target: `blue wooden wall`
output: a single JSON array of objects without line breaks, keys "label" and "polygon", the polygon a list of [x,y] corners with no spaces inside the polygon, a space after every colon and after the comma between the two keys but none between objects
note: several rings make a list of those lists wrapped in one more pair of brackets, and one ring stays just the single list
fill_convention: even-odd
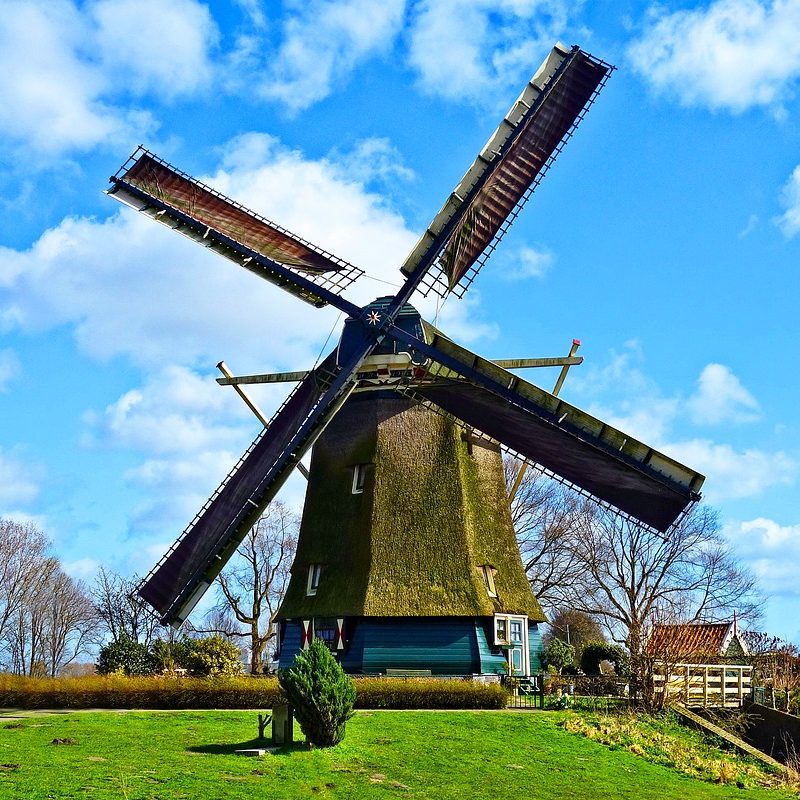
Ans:
[{"label": "blue wooden wall", "polygon": [[[429,670],[435,675],[503,674],[507,672],[506,662],[501,650],[490,646],[492,634],[492,619],[455,618],[416,618],[348,619],[346,623],[347,648],[339,654],[345,671],[354,674],[372,674],[383,673],[388,669]],[[299,621],[291,620],[285,624],[279,662],[281,668],[289,667],[300,648],[301,638],[301,626]],[[532,673],[541,670],[542,643],[537,624],[531,622],[529,633],[529,648]]]}]

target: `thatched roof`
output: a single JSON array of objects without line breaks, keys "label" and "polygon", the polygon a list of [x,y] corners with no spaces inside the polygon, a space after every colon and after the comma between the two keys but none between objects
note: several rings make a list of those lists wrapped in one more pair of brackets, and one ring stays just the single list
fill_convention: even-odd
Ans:
[{"label": "thatched roof", "polygon": [[[457,425],[394,393],[368,392],[351,397],[314,446],[304,514],[292,577],[280,614],[282,618],[333,616],[405,617],[414,616],[490,616],[497,612],[527,614],[532,620],[543,621],[542,611],[532,594],[522,566],[508,508],[500,453],[475,443],[469,447]],[[315,597],[306,595],[309,564],[323,564],[321,581]],[[353,465],[368,464],[363,494],[352,494]],[[496,598],[489,597],[480,568],[483,564],[495,568]]]}]

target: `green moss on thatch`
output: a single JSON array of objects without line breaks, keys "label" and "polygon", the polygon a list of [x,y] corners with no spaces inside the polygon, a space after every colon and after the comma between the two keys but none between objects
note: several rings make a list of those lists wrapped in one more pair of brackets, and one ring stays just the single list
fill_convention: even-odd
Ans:
[{"label": "green moss on thatch", "polygon": [[[395,394],[358,394],[349,400],[315,445],[298,551],[288,592],[280,613],[281,618],[332,616],[455,616],[486,617],[498,612],[525,613],[533,620],[543,620],[542,612],[531,592],[520,559],[507,502],[500,453],[474,444],[471,455],[457,425]],[[369,464],[364,494],[352,495],[352,467],[360,463]],[[323,564],[322,578],[316,596],[306,597],[308,564]],[[484,564],[494,566],[498,598],[488,596],[479,567]]]}]

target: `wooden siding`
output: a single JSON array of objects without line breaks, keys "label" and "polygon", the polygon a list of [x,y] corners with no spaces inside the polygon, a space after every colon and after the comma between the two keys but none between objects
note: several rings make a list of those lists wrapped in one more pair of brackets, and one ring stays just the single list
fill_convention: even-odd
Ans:
[{"label": "wooden siding", "polygon": [[279,657],[279,668],[287,668],[291,666],[294,660],[295,655],[299,652],[301,644],[301,623],[298,621],[290,621],[283,626],[281,646]]},{"label": "wooden siding", "polygon": [[[480,672],[481,666],[476,630],[476,621],[472,618],[435,618],[431,619],[347,619],[345,623],[347,645],[341,656],[341,663],[348,673],[378,674],[390,669],[410,669],[430,670],[433,675],[468,675]],[[300,648],[300,621],[293,620],[286,622],[279,663],[282,668],[289,667]]]},{"label": "wooden siding", "polygon": [[543,670],[543,666],[542,662],[544,653],[544,648],[540,632],[538,626],[535,622],[529,622],[529,647],[530,669],[531,674],[537,674]]},{"label": "wooden siding", "polygon": [[364,673],[375,673],[384,672],[388,669],[429,669],[432,674],[453,675],[471,674],[480,671],[480,665],[474,620],[463,618],[443,618],[428,620],[421,619],[360,621],[356,628],[351,646],[352,651],[361,649],[363,654],[362,669]]},{"label": "wooden siding", "polygon": [[480,620],[475,622],[476,635],[480,660],[480,673],[485,674],[498,674],[502,675],[508,673],[508,667],[506,659],[499,647],[490,645],[494,637],[494,621],[492,617],[487,620]]}]

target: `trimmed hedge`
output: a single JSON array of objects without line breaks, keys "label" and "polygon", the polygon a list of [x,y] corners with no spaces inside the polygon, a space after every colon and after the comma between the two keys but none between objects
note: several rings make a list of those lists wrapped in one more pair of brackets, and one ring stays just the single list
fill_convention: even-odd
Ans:
[{"label": "trimmed hedge", "polygon": [[75,709],[97,708],[122,709],[204,709],[221,708],[242,709],[271,707],[282,700],[277,680],[273,678],[234,677],[206,679],[202,678],[161,676],[129,677],[122,675],[91,676],[76,678],[37,679],[6,675],[0,675],[0,708],[42,708]]},{"label": "trimmed hedge", "polygon": [[[285,701],[276,678],[247,676],[210,679],[166,676],[130,677],[116,675],[69,678],[40,679],[0,674],[0,708],[53,709],[206,709],[219,708],[242,709],[266,709]],[[483,684],[460,679],[442,680],[430,678],[355,678],[357,697],[355,707],[359,709],[499,709],[505,707],[508,695],[499,684]]]},{"label": "trimmed hedge", "polygon": [[483,684],[466,680],[454,679],[444,680],[432,678],[354,678],[357,693],[356,708],[365,709],[501,709],[506,706],[508,695],[505,689],[498,684]]}]

